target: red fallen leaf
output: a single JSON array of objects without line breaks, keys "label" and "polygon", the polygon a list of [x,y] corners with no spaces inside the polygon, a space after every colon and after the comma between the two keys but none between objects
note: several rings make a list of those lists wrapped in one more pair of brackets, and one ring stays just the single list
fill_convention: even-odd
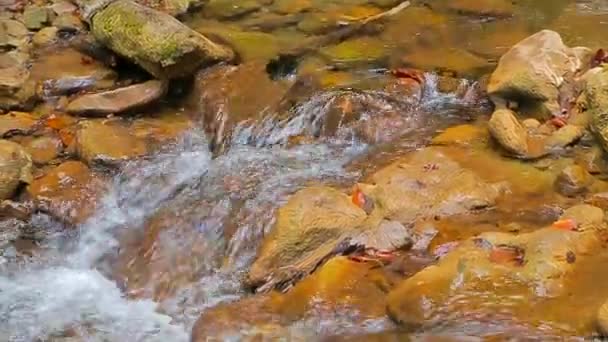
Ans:
[{"label": "red fallen leaf", "polygon": [[567,122],[565,118],[559,117],[554,117],[548,121],[552,124],[557,128],[561,128],[567,125]]},{"label": "red fallen leaf", "polygon": [[385,264],[392,262],[395,258],[395,254],[393,252],[384,250],[379,250],[372,248],[368,248],[358,254],[350,255],[348,258],[353,261],[358,262],[372,262],[377,263],[379,262]]},{"label": "red fallen leaf", "polygon": [[352,203],[356,205],[361,208],[364,208],[366,204],[366,200],[365,196],[361,190],[359,189],[356,185],[351,196]]},{"label": "red fallen leaf", "polygon": [[73,142],[75,138],[75,137],[74,133],[66,129],[63,129],[58,132],[58,133],[61,140],[64,146],[70,146]]},{"label": "red fallen leaf", "polygon": [[608,53],[603,49],[599,49],[596,53],[592,59],[591,63],[591,67],[596,67],[602,64],[603,63],[607,63],[608,61]]},{"label": "red fallen leaf", "polygon": [[418,82],[419,83],[423,83],[424,81],[424,73],[419,70],[408,68],[398,68],[390,71],[390,73],[394,76],[398,78],[409,78],[414,80]]},{"label": "red fallen leaf", "polygon": [[522,265],[524,260],[524,253],[523,249],[515,246],[495,246],[490,252],[489,256],[489,260],[494,263],[501,264]]},{"label": "red fallen leaf", "polygon": [[564,220],[560,220],[553,222],[552,227],[557,229],[571,231],[576,231],[578,227],[578,225],[574,219],[562,219]]}]

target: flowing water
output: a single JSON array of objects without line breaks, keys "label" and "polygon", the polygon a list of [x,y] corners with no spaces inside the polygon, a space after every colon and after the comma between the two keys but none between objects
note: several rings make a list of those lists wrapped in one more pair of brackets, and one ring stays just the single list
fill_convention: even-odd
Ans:
[{"label": "flowing water", "polygon": [[[4,259],[0,267],[0,340],[13,341],[188,341],[195,321],[207,308],[248,296],[240,281],[252,261],[263,237],[272,227],[275,210],[295,191],[311,184],[325,184],[346,187],[394,157],[424,145],[438,132],[449,126],[483,118],[487,110],[480,103],[467,101],[453,94],[440,93],[437,89],[437,75],[429,72],[421,104],[415,105],[378,90],[355,91],[354,96],[380,98],[379,108],[397,109],[407,125],[390,143],[367,144],[359,140],[350,127],[341,124],[336,135],[289,147],[288,138],[314,131],[339,93],[330,91],[321,92],[295,107],[293,117],[283,122],[270,115],[255,126],[237,127],[227,152],[214,159],[208,149],[207,138],[196,129],[186,133],[176,142],[147,158],[128,163],[112,179],[95,214],[71,232],[64,233],[58,223],[40,213],[32,219],[34,224],[56,233],[48,235],[32,253]],[[369,82],[369,70],[398,55],[409,55],[413,65],[442,73],[446,69],[458,69],[459,76],[473,77],[492,68],[497,58],[511,44],[540,27],[551,27],[562,31],[568,42],[596,47],[608,38],[608,8],[603,1],[523,1],[517,1],[514,18],[495,20],[489,17],[448,12],[427,13],[429,7],[415,4],[414,8],[427,22],[412,24],[406,11],[375,38],[384,45],[380,58],[365,59],[365,64],[333,65],[328,74],[348,73],[348,85]],[[291,339],[309,340],[320,336],[358,335],[363,339],[391,340],[404,338],[386,318],[368,319],[363,324],[349,316],[355,314],[345,310],[330,320],[312,318],[298,321],[276,336]],[[482,336],[486,331],[532,334],[525,326],[518,327],[496,320],[489,325],[472,321],[463,332],[462,327],[436,327],[437,336],[463,337]],[[454,47],[469,50],[479,65],[460,67],[460,56],[447,53]],[[333,1],[328,12],[340,14],[354,5],[346,1]],[[295,33],[292,27],[281,27],[270,33],[278,37]],[[246,17],[221,24],[248,26]],[[367,120],[376,113],[363,113],[361,121]],[[320,11],[327,10],[321,2],[313,1]],[[199,19],[206,23],[209,19],[191,18],[195,28]],[[154,236],[147,247],[145,241],[147,233]],[[407,29],[408,25],[416,26],[417,32]],[[424,333],[411,338],[425,339]],[[461,81],[470,86],[475,81]],[[464,31],[469,39],[461,39]]]}]

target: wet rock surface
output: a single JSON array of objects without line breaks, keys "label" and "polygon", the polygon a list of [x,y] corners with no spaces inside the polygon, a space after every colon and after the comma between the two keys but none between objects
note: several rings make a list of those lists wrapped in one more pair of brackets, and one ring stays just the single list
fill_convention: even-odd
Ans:
[{"label": "wet rock surface", "polygon": [[162,81],[149,81],[144,83],[99,93],[82,95],[72,100],[66,107],[66,113],[88,116],[104,116],[110,114],[117,114],[147,106],[159,100],[165,94],[166,86]]},{"label": "wet rock surface", "polygon": [[[272,234],[265,241],[255,262],[250,269],[248,281],[252,286],[263,286],[261,290],[276,287],[283,288],[314,270],[324,259],[347,250],[349,245],[360,245],[383,250],[393,250],[409,245],[411,233],[406,227],[421,218],[437,216],[449,216],[486,208],[492,205],[500,193],[501,185],[485,183],[471,171],[461,167],[438,149],[427,149],[416,153],[409,159],[399,161],[377,172],[372,178],[373,184],[358,184],[363,197],[359,207],[345,194],[330,188],[313,188],[303,190],[294,196],[287,205],[279,210],[277,221]],[[383,229],[385,221],[400,223],[397,231]]]},{"label": "wet rock surface", "polygon": [[88,121],[80,125],[76,132],[75,141],[77,155],[89,165],[101,164],[110,166],[119,164],[124,161],[144,155],[148,151],[144,141],[134,136],[130,130],[119,122]]},{"label": "wet rock surface", "polygon": [[27,184],[32,182],[32,163],[31,158],[21,146],[13,142],[5,140],[0,140],[0,199],[2,200],[11,198],[15,193],[19,186],[24,183]]}]

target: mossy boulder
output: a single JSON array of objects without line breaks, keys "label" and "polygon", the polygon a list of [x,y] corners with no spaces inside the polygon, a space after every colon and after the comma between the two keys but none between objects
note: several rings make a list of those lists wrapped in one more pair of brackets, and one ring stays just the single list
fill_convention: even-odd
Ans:
[{"label": "mossy boulder", "polygon": [[118,54],[134,62],[153,75],[158,78],[172,78],[190,75],[201,65],[207,65],[222,61],[231,60],[234,56],[233,52],[228,48],[215,43],[189,28],[169,15],[126,0],[120,0],[112,3],[95,14],[90,20],[92,31],[96,39]]}]

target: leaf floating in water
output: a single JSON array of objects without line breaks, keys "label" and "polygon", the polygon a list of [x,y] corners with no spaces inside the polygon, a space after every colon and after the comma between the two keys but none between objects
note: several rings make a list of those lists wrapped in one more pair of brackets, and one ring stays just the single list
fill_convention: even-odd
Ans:
[{"label": "leaf floating in water", "polygon": [[422,71],[416,69],[408,68],[398,68],[390,71],[391,74],[397,78],[407,78],[412,79],[421,84],[424,82],[424,75]]},{"label": "leaf floating in water", "polygon": [[578,225],[574,219],[564,219],[556,221],[555,221],[552,226],[553,227],[557,229],[571,231],[576,231],[578,227]]}]

